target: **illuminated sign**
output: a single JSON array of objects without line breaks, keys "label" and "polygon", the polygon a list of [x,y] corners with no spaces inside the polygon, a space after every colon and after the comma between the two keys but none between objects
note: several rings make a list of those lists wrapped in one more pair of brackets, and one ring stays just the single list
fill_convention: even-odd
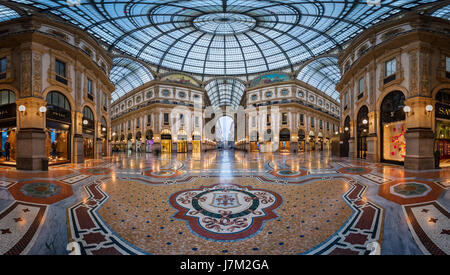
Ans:
[{"label": "illuminated sign", "polygon": [[450,107],[449,105],[439,104],[441,103],[436,103],[435,114],[436,118],[439,118],[450,119]]}]

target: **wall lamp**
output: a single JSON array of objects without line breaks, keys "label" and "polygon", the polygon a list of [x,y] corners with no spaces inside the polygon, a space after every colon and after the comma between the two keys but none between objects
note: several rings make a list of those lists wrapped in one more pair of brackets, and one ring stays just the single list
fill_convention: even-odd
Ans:
[{"label": "wall lamp", "polygon": [[409,115],[412,114],[410,115],[414,114],[414,113],[411,114],[411,112],[412,110],[410,106],[405,106],[404,105],[403,110],[408,117]]},{"label": "wall lamp", "polygon": [[368,121],[367,119],[363,119],[362,123],[365,125],[367,125]]},{"label": "wall lamp", "polygon": [[345,127],[344,129],[345,131],[349,131],[349,127]]},{"label": "wall lamp", "polygon": [[86,125],[88,124],[88,122],[85,118],[85,120],[83,120],[83,124]]},{"label": "wall lamp", "polygon": [[429,106],[428,104],[425,108],[427,117],[428,116],[430,116],[432,111],[433,111],[433,106],[429,104]]},{"label": "wall lamp", "polygon": [[20,105],[18,108],[19,111],[21,112],[25,112],[26,111],[26,107],[24,105]]}]

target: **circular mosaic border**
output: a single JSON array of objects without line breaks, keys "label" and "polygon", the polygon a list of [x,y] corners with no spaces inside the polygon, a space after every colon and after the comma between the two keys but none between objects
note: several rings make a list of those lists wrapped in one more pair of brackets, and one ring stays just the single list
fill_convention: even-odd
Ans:
[{"label": "circular mosaic border", "polygon": [[[73,191],[71,186],[58,181],[44,180],[31,180],[27,181],[20,182],[7,189],[16,200],[34,203],[47,204],[52,204],[58,202],[67,198],[73,195]],[[37,196],[33,196],[29,194],[25,194],[22,189],[24,187],[29,186],[33,184],[37,185],[38,184],[45,183],[58,186],[60,190],[59,192],[47,197]]]}]

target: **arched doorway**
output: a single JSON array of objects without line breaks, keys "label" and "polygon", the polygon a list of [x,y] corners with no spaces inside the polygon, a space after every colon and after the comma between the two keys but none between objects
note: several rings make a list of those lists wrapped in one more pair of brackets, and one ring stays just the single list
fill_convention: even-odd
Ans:
[{"label": "arched doorway", "polygon": [[181,129],[178,131],[177,140],[177,152],[180,153],[187,153],[187,135],[185,131],[186,130]]},{"label": "arched doorway", "polygon": [[435,115],[436,120],[435,129],[435,151],[439,153],[439,163],[440,167],[450,167],[450,89],[445,89],[439,91],[436,96]]},{"label": "arched doorway", "polygon": [[252,131],[250,134],[250,151],[253,152],[258,152],[259,150],[258,151],[259,143],[258,145],[259,136],[258,131]]},{"label": "arched doorway", "polygon": [[171,131],[168,129],[163,129],[161,133],[161,152],[164,153],[171,153],[172,141]]},{"label": "arched doorway", "polygon": [[84,154],[84,158],[87,159],[93,159],[94,157],[94,149],[95,127],[95,122],[93,113],[91,109],[87,106],[86,105],[83,109],[83,117],[82,121],[83,127],[83,134]]},{"label": "arched doorway", "polygon": [[103,156],[107,156],[108,154],[108,143],[107,128],[107,124],[106,120],[102,115],[101,122],[101,130],[102,148],[102,154]]},{"label": "arched doorway", "polygon": [[280,130],[279,139],[279,152],[284,153],[288,153],[290,150],[290,130],[285,128]]},{"label": "arched doorway", "polygon": [[150,129],[146,131],[146,152],[150,153],[151,151],[152,153],[153,145],[153,131]]},{"label": "arched doorway", "polygon": [[388,162],[398,164],[404,164],[404,160],[406,155],[406,143],[405,134],[406,130],[405,113],[403,110],[405,98],[404,94],[400,91],[393,91],[384,97],[380,109],[380,124],[381,158],[381,162]]},{"label": "arched doorway", "polygon": [[357,136],[357,158],[366,159],[367,155],[367,138],[369,129],[368,122],[368,110],[367,106],[364,106],[360,108],[360,109],[357,116],[357,130],[356,128]]},{"label": "arched doorway", "polygon": [[16,165],[16,147],[17,149],[16,126],[17,122],[16,117],[16,97],[14,92],[9,90],[0,90],[0,118],[1,140],[1,148],[0,163],[8,165]]},{"label": "arched doorway", "polygon": [[223,116],[217,120],[215,127],[216,131],[215,130],[217,145],[218,146],[216,147],[226,149],[235,147],[234,146],[235,136],[234,129],[235,124],[233,118],[232,118],[228,116]]},{"label": "arched doorway", "polygon": [[299,129],[298,134],[298,152],[305,152],[305,131],[303,129]]},{"label": "arched doorway", "polygon": [[[71,107],[66,96],[57,91],[50,91],[46,97],[47,104],[46,121],[46,150],[49,160],[49,164],[56,164],[70,162],[71,148],[71,129],[72,122]],[[85,126],[83,123],[83,130]]]}]

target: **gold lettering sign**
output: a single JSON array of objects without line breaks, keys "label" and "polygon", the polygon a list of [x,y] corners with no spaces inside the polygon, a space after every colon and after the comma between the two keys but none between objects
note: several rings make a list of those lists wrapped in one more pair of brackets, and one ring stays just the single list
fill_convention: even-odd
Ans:
[{"label": "gold lettering sign", "polygon": [[436,117],[441,118],[450,119],[450,106],[447,106],[442,104],[436,103]]}]

